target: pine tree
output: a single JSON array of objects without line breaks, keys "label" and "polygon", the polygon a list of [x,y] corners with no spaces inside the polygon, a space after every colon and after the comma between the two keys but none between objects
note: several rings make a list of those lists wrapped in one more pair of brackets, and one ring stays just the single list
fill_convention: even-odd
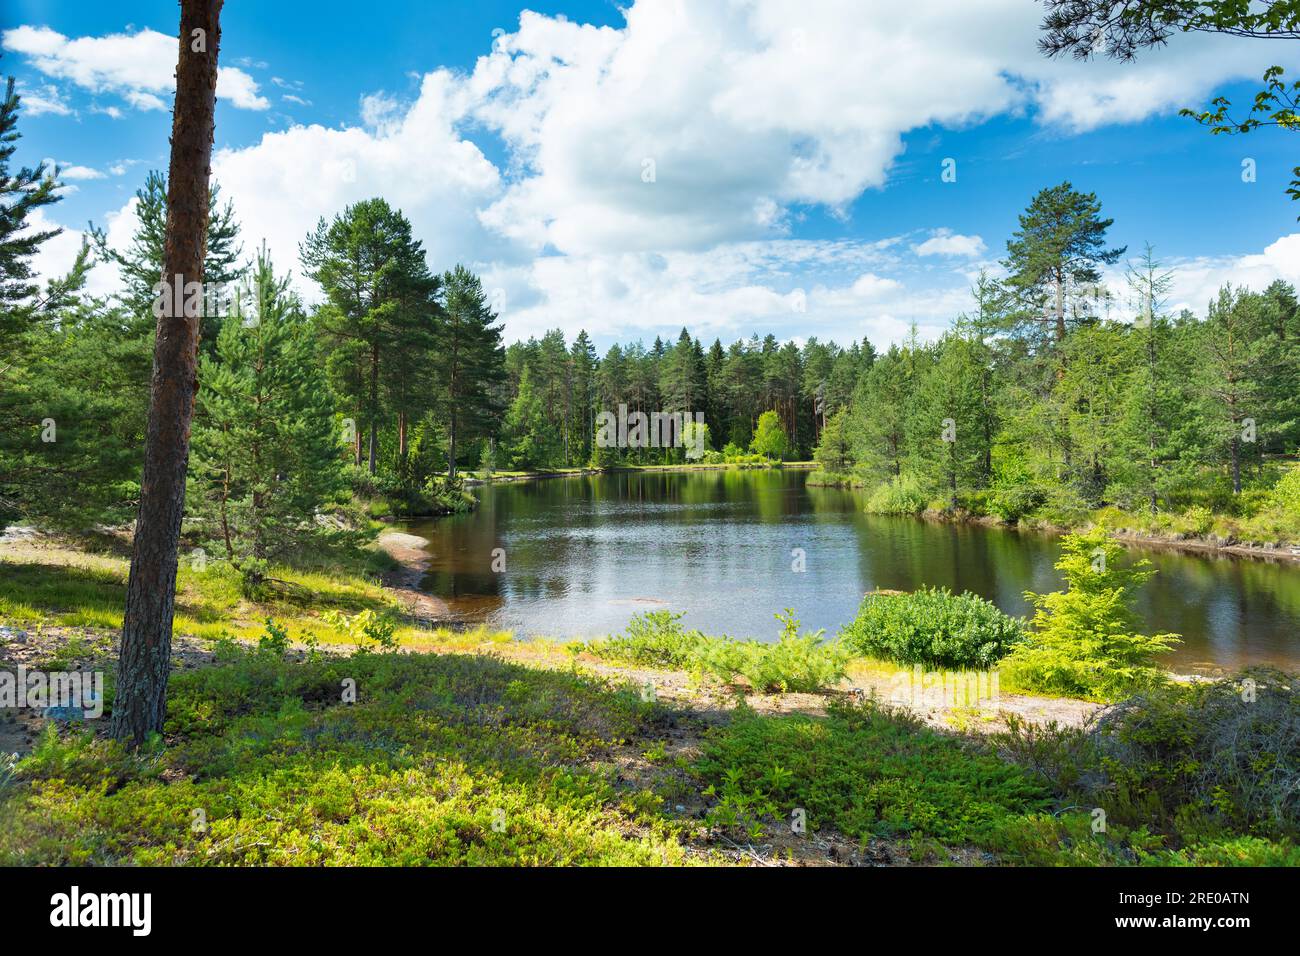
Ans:
[{"label": "pine tree", "polygon": [[57,168],[50,168],[43,161],[34,167],[19,167],[11,172],[10,164],[21,136],[17,129],[21,99],[15,91],[15,79],[8,77],[4,99],[0,103],[0,354],[9,354],[8,339],[24,330],[37,304],[38,291],[30,260],[42,244],[61,233],[60,229],[31,230],[30,218],[39,210],[60,200]]},{"label": "pine tree", "polygon": [[123,524],[131,519],[132,504],[138,497],[142,447],[149,387],[147,342],[123,334],[125,316],[83,292],[89,253],[85,246],[69,275],[54,282],[60,291],[29,312],[24,333],[12,337],[0,365],[0,525],[17,518],[40,525],[79,530],[97,523]]},{"label": "pine tree", "polygon": [[840,409],[828,418],[813,456],[815,460],[825,472],[835,475],[847,473],[854,464],[852,446],[848,431],[848,409]]},{"label": "pine tree", "polygon": [[1133,391],[1133,373],[1140,359],[1135,347],[1136,341],[1125,328],[1112,322],[1076,329],[1066,341],[1064,370],[1054,389],[1055,404],[1063,410],[1076,472],[1071,477],[1083,500],[1094,508],[1103,502],[1113,473],[1112,463],[1123,445],[1120,439],[1125,412]]},{"label": "pine tree", "polygon": [[853,396],[850,430],[856,457],[868,476],[878,479],[901,476],[906,455],[907,434],[906,429],[908,396],[912,388],[911,361],[905,351],[892,345],[859,381]]},{"label": "pine tree", "polygon": [[905,415],[905,429],[911,469],[930,490],[946,492],[951,507],[955,509],[959,502],[959,491],[978,485],[986,456],[985,439],[987,431],[980,419],[986,410],[981,401],[982,356],[976,344],[962,335],[951,332],[933,347],[918,350],[913,392],[909,395]]},{"label": "pine tree", "polygon": [[1127,277],[1137,314],[1133,331],[1139,353],[1127,389],[1128,397],[1118,437],[1116,471],[1119,476],[1132,476],[1127,482],[1135,491],[1127,494],[1123,486],[1117,489],[1121,496],[1136,499],[1140,494],[1151,514],[1157,513],[1165,477],[1170,463],[1186,440],[1177,441],[1187,406],[1185,388],[1172,371],[1170,339],[1173,331],[1164,310],[1167,295],[1172,285],[1172,274],[1162,270],[1149,243],[1139,262],[1129,267]]},{"label": "pine tree", "polygon": [[[194,396],[197,390],[198,318],[164,313],[157,322],[138,516],[133,537],[111,728],[112,736],[137,747],[164,727],[180,531],[183,514]],[[202,282],[208,209],[210,160],[213,139],[222,0],[182,0],[179,33],[180,40],[173,117],[163,274],[175,276],[183,289],[188,282]]]},{"label": "pine tree", "polygon": [[369,474],[376,474],[378,459],[378,431],[393,410],[382,402],[386,384],[393,380],[390,358],[408,348],[427,348],[429,318],[436,305],[438,279],[429,273],[421,243],[413,238],[410,222],[380,197],[350,205],[329,224],[323,217],[299,249],[306,274],[321,286],[327,301],[316,313],[317,325],[333,349],[345,349],[344,358],[331,360],[335,386],[366,426]]},{"label": "pine tree", "polygon": [[1261,296],[1223,286],[1216,301],[1210,303],[1207,317],[1200,331],[1205,356],[1199,370],[1215,457],[1226,465],[1234,494],[1241,494],[1243,463],[1258,457],[1260,448],[1259,434],[1272,427],[1268,412],[1271,403],[1262,388],[1268,373],[1281,348],[1267,321]]},{"label": "pine tree", "polygon": [[1101,278],[1098,265],[1116,263],[1126,248],[1105,249],[1105,235],[1114,220],[1100,218],[1101,205],[1094,193],[1079,193],[1068,181],[1039,191],[1019,220],[1019,228],[1007,243],[1008,256],[1004,264],[1010,274],[1008,283],[1019,295],[1028,312],[1027,321],[1049,325],[1054,343],[1059,345],[1065,338],[1070,320],[1077,322],[1089,318],[1090,300]]}]

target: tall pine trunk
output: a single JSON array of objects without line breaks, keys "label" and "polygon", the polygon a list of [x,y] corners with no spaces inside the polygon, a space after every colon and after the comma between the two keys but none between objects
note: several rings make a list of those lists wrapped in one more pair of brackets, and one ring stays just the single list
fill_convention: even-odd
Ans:
[{"label": "tall pine trunk", "polygon": [[449,416],[448,425],[448,472],[449,480],[455,480],[457,472],[457,417],[454,409]]},{"label": "tall pine trunk", "polygon": [[455,343],[453,339],[448,388],[449,400],[448,429],[448,480],[452,481],[456,478],[457,466],[457,407],[460,400],[458,357],[455,350]]},{"label": "tall pine trunk", "polygon": [[[113,736],[136,746],[164,727],[180,531],[183,512],[192,413],[197,385],[197,353],[201,317],[169,314],[175,307],[164,309],[157,322],[140,503],[133,544],[111,729]],[[220,33],[219,20],[223,0],[182,0],[168,186],[167,211],[162,277],[168,283],[202,282],[209,208],[209,180]]]}]

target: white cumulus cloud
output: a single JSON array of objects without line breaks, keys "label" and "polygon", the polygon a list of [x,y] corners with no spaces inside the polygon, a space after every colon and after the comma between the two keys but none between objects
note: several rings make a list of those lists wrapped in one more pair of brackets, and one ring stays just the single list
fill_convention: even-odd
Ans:
[{"label": "white cumulus cloud", "polygon": [[969,236],[954,233],[946,229],[936,230],[931,237],[915,246],[914,251],[919,256],[944,256],[972,258],[983,254],[987,248],[983,239],[976,235]]},{"label": "white cumulus cloud", "polygon": [[[178,39],[148,28],[135,32],[70,38],[48,27],[24,25],[4,31],[0,42],[6,50],[24,55],[35,69],[49,77],[66,80],[92,93],[111,93],[119,95],[136,110],[166,109],[163,96],[174,91],[174,73],[178,57]],[[270,101],[258,94],[258,83],[247,73],[238,67],[220,67],[218,71],[217,95],[241,109],[266,110]]]}]

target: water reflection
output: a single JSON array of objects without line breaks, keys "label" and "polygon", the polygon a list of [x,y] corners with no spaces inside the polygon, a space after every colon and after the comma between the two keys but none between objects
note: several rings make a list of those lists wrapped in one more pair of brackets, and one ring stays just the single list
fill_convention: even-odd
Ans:
[{"label": "water reflection", "polygon": [[[969,525],[864,515],[859,492],[805,487],[806,473],[716,471],[692,473],[628,473],[503,484],[481,488],[478,512],[415,524],[411,530],[429,539],[431,562],[421,587],[445,599],[459,614],[525,633],[560,637],[591,636],[620,630],[639,610],[663,607],[685,612],[687,623],[708,632],[771,639],[776,634],[775,612],[792,606],[807,626],[834,632],[853,616],[864,592],[879,588],[910,590],[924,583],[980,593],[1011,613],[1026,614],[1025,590],[1045,591],[1058,586],[1055,542],[1047,536]],[[1300,569],[1285,564],[1143,550],[1161,572],[1144,587],[1138,607],[1153,629],[1181,632],[1186,642],[1170,658],[1182,668],[1265,662],[1299,666]],[[505,549],[506,573],[492,571],[493,551]],[[806,554],[806,572],[793,571],[795,548]]]}]

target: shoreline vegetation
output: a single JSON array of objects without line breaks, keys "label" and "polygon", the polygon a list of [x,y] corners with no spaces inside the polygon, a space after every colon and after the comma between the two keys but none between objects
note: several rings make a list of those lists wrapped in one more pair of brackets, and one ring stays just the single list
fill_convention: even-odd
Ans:
[{"label": "shoreline vegetation", "polygon": [[[428,608],[409,602],[423,540],[370,524],[367,540],[270,571],[257,594],[241,591],[239,575],[221,562],[182,570],[166,732],[135,755],[91,729],[25,712],[0,727],[0,749],[19,755],[0,769],[0,861],[9,864],[550,864],[598,862],[634,865],[1296,865],[1295,742],[1300,725],[1295,679],[1262,669],[1218,681],[1156,681],[1109,704],[969,680],[1021,641],[1023,626],[971,596],[868,594],[858,620],[834,640],[803,632],[791,611],[777,624],[782,639],[766,645],[685,631],[666,611],[639,615],[625,633],[590,642],[516,641],[510,633],[440,626]],[[18,534],[0,544],[0,669],[104,670],[110,699],[128,549],[120,536],[81,542]],[[1243,687],[1269,702],[1252,723],[1223,702]],[[1203,767],[1167,774],[1169,747],[1204,749]],[[1274,778],[1243,778],[1237,768],[1269,752],[1278,762]],[[1214,755],[1218,734],[1234,739],[1231,767]],[[1110,823],[1099,834],[1086,807],[1103,807]],[[193,807],[205,809],[206,829],[191,830]],[[355,681],[355,703],[338,695]],[[942,669],[962,681],[929,679]]]},{"label": "shoreline vegetation", "polygon": [[[976,524],[1012,531],[1062,536],[1071,532],[1097,527],[1106,529],[1114,539],[1127,544],[1201,554],[1221,554],[1274,561],[1300,562],[1300,532],[1263,540],[1249,538],[1249,526],[1229,514],[1206,512],[1184,516],[1135,512],[1109,507],[1078,513],[1066,521],[1039,516],[1010,518],[975,510],[961,503],[955,508],[932,502],[913,501],[901,507],[888,507],[875,510],[868,504],[867,513],[902,515],[935,522]],[[882,486],[853,475],[828,472],[815,467],[806,482],[811,487],[880,491]]]},{"label": "shoreline vegetation", "polygon": [[577,467],[546,469],[527,471],[500,471],[494,472],[472,471],[464,472],[466,486],[562,477],[591,476],[646,472],[683,472],[778,469],[812,470],[817,467],[815,462],[761,460],[757,461],[710,462],[706,461],[671,464],[626,464],[603,467]]}]

